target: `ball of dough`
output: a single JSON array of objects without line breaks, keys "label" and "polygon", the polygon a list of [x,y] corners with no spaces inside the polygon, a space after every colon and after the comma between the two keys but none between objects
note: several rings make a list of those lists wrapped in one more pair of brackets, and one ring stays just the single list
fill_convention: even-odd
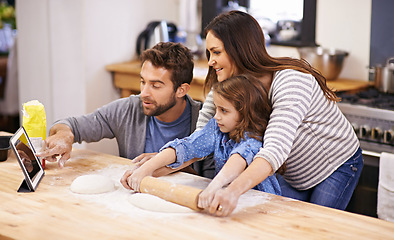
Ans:
[{"label": "ball of dough", "polygon": [[91,174],[93,175],[86,175],[80,176],[75,179],[70,186],[70,190],[75,193],[84,194],[96,194],[110,192],[115,190],[115,186],[113,180],[107,176],[99,175]]}]

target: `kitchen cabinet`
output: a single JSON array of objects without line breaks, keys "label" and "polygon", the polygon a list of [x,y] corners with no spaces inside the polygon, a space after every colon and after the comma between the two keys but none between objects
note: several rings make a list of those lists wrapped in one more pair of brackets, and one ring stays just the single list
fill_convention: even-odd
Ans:
[{"label": "kitchen cabinet", "polygon": [[[140,77],[141,63],[136,60],[129,62],[119,63],[108,65],[106,66],[106,70],[112,73],[113,77],[112,78],[114,86],[118,89],[120,89],[120,93],[121,97],[127,97],[131,94],[138,94],[140,91]],[[203,91],[203,86],[205,79],[208,67],[207,63],[204,61],[196,61],[195,66],[194,75],[189,94],[194,100],[204,101],[205,97]],[[372,83],[364,81],[349,79],[335,79],[337,80],[327,81],[327,85],[332,89],[336,91],[349,91],[354,92],[362,90],[370,86]]]}]

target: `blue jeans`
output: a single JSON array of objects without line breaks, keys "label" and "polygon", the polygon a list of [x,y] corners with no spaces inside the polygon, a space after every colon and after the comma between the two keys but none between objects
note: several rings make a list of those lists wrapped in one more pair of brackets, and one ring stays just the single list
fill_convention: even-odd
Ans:
[{"label": "blue jeans", "polygon": [[359,148],[355,154],[327,178],[316,186],[307,190],[299,191],[294,188],[288,183],[284,179],[281,175],[277,174],[278,181],[281,187],[282,195],[283,196],[320,205],[343,210],[346,208],[357,184],[363,167],[363,161],[361,148]]}]

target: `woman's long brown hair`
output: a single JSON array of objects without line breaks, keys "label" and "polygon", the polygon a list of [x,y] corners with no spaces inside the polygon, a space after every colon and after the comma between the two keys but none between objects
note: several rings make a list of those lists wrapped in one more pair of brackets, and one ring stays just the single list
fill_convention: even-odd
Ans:
[{"label": "woman's long brown hair", "polygon": [[247,131],[248,136],[256,139],[262,141],[272,109],[268,99],[268,94],[261,81],[251,75],[235,75],[221,82],[217,82],[213,87],[214,94],[217,94],[231,103],[240,114],[241,120],[236,126],[235,130],[230,133],[229,137],[235,141],[239,142],[246,137],[244,135]]},{"label": "woman's long brown hair", "polygon": [[[212,34],[223,42],[224,48],[227,53],[236,66],[239,74],[250,74],[258,78],[264,75],[272,73],[280,70],[289,69],[293,69],[305,73],[312,74],[316,79],[319,85],[328,99],[334,101],[339,100],[333,91],[327,87],[325,77],[308,63],[304,60],[287,57],[280,57],[278,58],[272,57],[266,52],[264,35],[262,29],[256,20],[249,14],[239,11],[231,11],[219,15],[210,22],[205,29],[205,35],[210,31]],[[204,91],[206,94],[217,81],[217,76],[213,67],[209,67],[209,69],[204,86]],[[209,60],[210,56],[209,51],[205,51]]]}]

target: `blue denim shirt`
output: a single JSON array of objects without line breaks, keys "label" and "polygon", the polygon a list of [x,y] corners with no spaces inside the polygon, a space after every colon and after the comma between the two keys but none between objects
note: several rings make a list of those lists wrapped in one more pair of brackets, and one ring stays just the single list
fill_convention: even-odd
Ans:
[{"label": "blue denim shirt", "polygon": [[[245,133],[245,139],[242,139],[241,142],[237,143],[229,138],[228,134],[221,132],[216,121],[213,117],[202,130],[196,131],[188,137],[181,139],[176,139],[164,145],[160,151],[166,148],[171,147],[175,149],[177,158],[176,161],[167,167],[176,168],[185,162],[195,158],[201,158],[207,156],[212,153],[214,153],[215,168],[215,176],[224,165],[229,157],[233,154],[238,154],[243,157],[248,165],[253,161],[253,158],[262,146],[262,142],[249,137]],[[279,184],[275,176],[270,176],[257,185],[254,189],[274,194],[281,195],[281,192]]]}]

